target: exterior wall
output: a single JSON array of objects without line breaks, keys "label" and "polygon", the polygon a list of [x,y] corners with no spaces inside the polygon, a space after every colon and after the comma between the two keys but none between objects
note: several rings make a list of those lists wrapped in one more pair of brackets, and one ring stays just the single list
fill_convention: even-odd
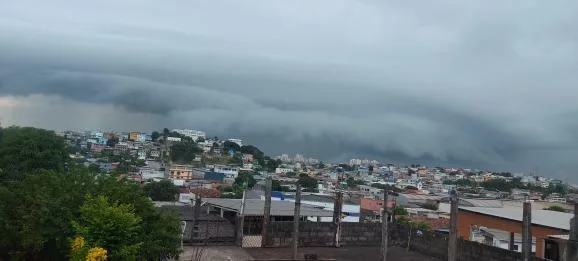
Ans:
[{"label": "exterior wall", "polygon": [[170,177],[173,179],[189,180],[192,179],[192,169],[188,167],[182,166],[176,166],[170,168]]},{"label": "exterior wall", "polygon": [[[458,236],[466,240],[469,240],[471,236],[471,227],[478,225],[510,232],[518,233],[522,234],[522,223],[518,221],[514,221],[471,212],[460,209],[458,213]],[[544,253],[544,239],[548,238],[548,235],[553,235],[566,234],[567,231],[534,225],[532,227],[532,236],[536,238],[536,256],[543,257]]]},{"label": "exterior wall", "polygon": [[129,140],[136,141],[138,140],[139,134],[138,132],[130,132],[129,135]]},{"label": "exterior wall", "polygon": [[[360,202],[361,209],[368,210],[370,210],[378,213],[382,211],[383,205],[383,200],[372,199],[366,198],[362,198]],[[396,202],[392,201],[388,201],[388,206],[389,208],[393,208]]]}]

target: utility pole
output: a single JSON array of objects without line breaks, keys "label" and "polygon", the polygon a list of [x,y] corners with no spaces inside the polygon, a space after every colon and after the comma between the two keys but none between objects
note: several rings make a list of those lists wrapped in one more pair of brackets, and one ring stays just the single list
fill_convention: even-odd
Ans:
[{"label": "utility pole", "polygon": [[574,208],[574,216],[571,220],[570,228],[570,235],[567,247],[566,254],[566,260],[570,261],[571,260],[578,260],[578,203],[575,203]]},{"label": "utility pole", "polygon": [[197,227],[199,223],[201,208],[202,200],[200,196],[196,194],[195,195],[194,213],[194,227]]},{"label": "utility pole", "polygon": [[451,202],[450,210],[450,227],[448,245],[448,261],[457,261],[458,256],[457,253],[457,245],[458,241],[457,232],[458,206],[459,201],[457,192],[454,188],[450,193],[450,204]]},{"label": "utility pole", "polygon": [[334,205],[334,210],[333,221],[335,226],[334,235],[334,246],[336,247],[340,247],[341,227],[342,205],[343,207],[343,192],[341,191],[337,191],[336,194],[336,199]]},{"label": "utility pole", "polygon": [[293,242],[293,253],[292,258],[296,260],[298,257],[299,234],[299,232],[300,212],[301,200],[301,187],[298,183],[297,185],[295,199],[294,213]]},{"label": "utility pole", "polygon": [[244,230],[244,215],[245,211],[246,195],[246,188],[244,185],[243,194],[243,195],[241,203],[240,212],[238,217],[237,232],[237,244],[241,247],[243,246]]},{"label": "utility pole", "polygon": [[333,222],[334,224],[334,247],[340,247],[341,227],[341,221],[343,202],[343,192],[340,187],[341,183],[344,179],[344,172],[342,168],[338,168],[337,178],[337,182],[335,187],[336,197],[334,204]]},{"label": "utility pole", "polygon": [[523,204],[523,217],[522,240],[522,261],[531,261],[532,239],[532,234],[531,229],[532,225],[531,212],[531,205],[530,201],[527,196]]},{"label": "utility pole", "polygon": [[388,208],[388,190],[384,188],[383,214],[382,212],[382,252],[381,250],[382,256],[382,261],[387,261],[388,245],[388,231],[389,233],[388,226],[389,211]]},{"label": "utility pole", "polygon": [[265,247],[267,243],[268,239],[268,232],[270,220],[271,206],[271,196],[272,184],[272,180],[271,176],[266,177],[265,199],[263,218],[262,231],[261,236],[262,234],[262,247]]}]

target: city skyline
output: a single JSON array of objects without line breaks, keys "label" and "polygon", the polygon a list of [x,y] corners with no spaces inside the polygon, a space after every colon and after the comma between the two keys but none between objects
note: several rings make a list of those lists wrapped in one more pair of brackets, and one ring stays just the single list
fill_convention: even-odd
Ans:
[{"label": "city skyline", "polygon": [[577,3],[570,1],[547,3],[537,1],[434,3],[413,2],[395,3],[379,1],[243,1],[169,3],[151,1],[137,2],[143,8],[136,10],[134,1],[114,1],[82,2],[62,0],[45,3],[11,0],[0,2],[0,119],[3,125],[24,125],[55,129],[138,129],[146,132],[165,127],[198,126],[214,136],[239,137],[273,155],[299,152],[318,158],[346,160],[353,157],[372,157],[401,162],[460,166],[528,172],[536,167],[549,176],[577,181],[578,129],[577,85],[578,57],[577,17],[573,13]]}]

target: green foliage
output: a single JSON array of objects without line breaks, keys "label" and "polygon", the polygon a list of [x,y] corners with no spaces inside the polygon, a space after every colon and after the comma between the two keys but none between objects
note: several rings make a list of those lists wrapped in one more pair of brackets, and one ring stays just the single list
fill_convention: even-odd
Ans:
[{"label": "green foliage", "polygon": [[353,188],[358,186],[361,185],[365,185],[365,182],[362,180],[356,180],[352,177],[348,177],[346,181],[348,186],[349,187]]},{"label": "green foliage", "polygon": [[176,163],[181,164],[189,164],[195,159],[195,155],[202,152],[202,149],[199,148],[194,141],[190,140],[185,140],[183,141],[174,143],[171,147],[170,154],[171,160]]},{"label": "green foliage", "polygon": [[274,172],[282,163],[283,162],[279,159],[273,159],[267,156],[265,156],[264,159],[264,166],[266,170],[270,172]]},{"label": "green foliage", "polygon": [[[126,241],[121,244],[139,244],[143,246],[138,253],[137,260],[160,260],[178,254],[180,246],[180,224],[177,214],[162,212],[153,205],[139,185],[127,180],[121,176],[110,174],[96,174],[81,166],[71,165],[65,173],[61,167],[65,159],[59,156],[66,150],[63,142],[58,144],[59,137],[48,131],[29,128],[15,128],[10,129],[7,142],[5,132],[0,140],[2,153],[11,153],[10,155],[2,154],[1,160],[3,170],[9,170],[18,175],[8,175],[2,170],[0,185],[0,260],[67,260],[70,256],[70,240],[76,236],[76,231],[89,229],[89,216],[102,218],[113,216],[108,212],[101,213],[91,209],[96,203],[101,210],[120,209],[141,220],[137,230],[133,231],[138,242]],[[101,196],[108,199],[107,207],[101,207],[98,202],[85,202],[86,198],[99,199]],[[100,224],[116,226],[116,219],[104,220]],[[20,152],[3,146],[10,144],[20,148]],[[32,162],[52,159],[61,163],[47,162]],[[8,161],[13,167],[5,167]],[[77,223],[78,227],[73,227],[73,222]],[[15,141],[13,137],[18,137],[19,141]],[[116,245],[111,249],[119,249]]]},{"label": "green foliage", "polygon": [[134,206],[129,204],[110,203],[105,196],[100,196],[96,198],[88,197],[85,203],[81,207],[79,221],[72,221],[75,232],[85,238],[88,244],[92,246],[99,246],[104,248],[109,252],[108,257],[113,260],[136,260],[137,256],[142,244],[138,238],[142,219],[135,214]]},{"label": "green foliage", "polygon": [[69,150],[65,147],[64,140],[52,131],[28,127],[9,127],[2,130],[2,139],[0,139],[0,169],[2,169],[2,176],[7,175],[18,175],[19,173],[32,171],[40,169],[59,171],[63,171],[68,158]]},{"label": "green foliage", "polygon": [[345,171],[353,171],[356,169],[352,166],[347,164],[342,163],[342,164],[337,165],[342,168]]},{"label": "green foliage", "polygon": [[272,180],[272,191],[275,191],[286,192],[290,191],[290,189],[284,186],[282,186],[280,182],[276,180]]},{"label": "green foliage", "polygon": [[246,171],[240,171],[234,181],[233,185],[236,186],[242,187],[245,184],[247,184],[247,188],[252,188],[256,183],[256,181],[253,176],[255,174],[254,173]]},{"label": "green foliage", "polygon": [[149,197],[154,201],[175,201],[176,197],[178,193],[178,188],[169,180],[162,180],[158,182],[152,182],[148,183],[144,186],[144,190]]},{"label": "green foliage", "polygon": [[0,183],[0,220],[2,220],[0,228],[0,260],[62,260],[69,252],[68,238],[73,236],[71,221],[78,216],[80,207],[84,200],[85,193],[89,193],[92,189],[92,182],[94,182],[94,176],[78,170],[72,170],[65,174],[58,173],[46,170],[40,170],[29,173],[23,173],[16,179]]},{"label": "green foliage", "polygon": [[318,181],[314,178],[313,178],[308,175],[304,173],[299,174],[299,178],[298,182],[301,186],[303,188],[307,190],[308,191],[312,190],[316,190],[318,186]]},{"label": "green foliage", "polygon": [[156,142],[161,135],[158,131],[153,131],[151,134],[152,141],[155,142]]},{"label": "green foliage", "polygon": [[237,143],[229,141],[225,141],[223,144],[223,147],[224,151],[228,153],[230,151],[236,152],[240,151],[241,148]]},{"label": "green foliage", "polygon": [[407,216],[408,214],[407,210],[405,209],[406,208],[400,205],[396,205],[394,209],[394,215],[399,216]]},{"label": "green foliage", "polygon": [[568,212],[565,208],[558,206],[549,206],[551,207],[543,208],[545,210],[560,212]]},{"label": "green foliage", "polygon": [[399,224],[403,224],[408,226],[412,229],[419,230],[431,230],[431,225],[422,221],[413,221],[406,216],[402,216],[398,218],[396,222]]},{"label": "green foliage", "polygon": [[[528,189],[532,191],[541,192],[543,193],[545,197],[553,193],[557,193],[563,195],[567,194],[567,186],[563,184],[552,184],[547,188],[530,184],[524,185],[521,181],[521,177],[515,177],[510,180],[496,178],[478,184],[470,179],[460,179],[455,181],[445,180],[442,184],[451,185],[456,185],[466,187],[477,187],[479,186],[489,190],[493,190],[509,192],[513,189]],[[498,175],[507,177],[512,174],[506,172],[501,173],[495,173]]]},{"label": "green foliage", "polygon": [[238,165],[242,165],[243,163],[242,154],[240,153],[235,153],[230,159],[228,163],[231,164]]}]

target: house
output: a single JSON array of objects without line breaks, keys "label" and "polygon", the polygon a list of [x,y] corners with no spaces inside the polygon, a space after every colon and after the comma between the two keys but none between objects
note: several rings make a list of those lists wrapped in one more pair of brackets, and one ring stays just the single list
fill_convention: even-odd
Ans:
[{"label": "house", "polygon": [[[376,221],[380,220],[381,214],[383,210],[383,204],[384,204],[383,200],[370,198],[361,198],[360,203],[360,213],[359,222],[365,222]],[[395,205],[395,200],[388,200],[388,208],[394,209]]]},{"label": "house", "polygon": [[221,173],[227,176],[229,176],[235,178],[237,177],[239,169],[237,167],[225,166],[217,166],[219,165],[212,167],[212,171],[217,173]]},{"label": "house", "polygon": [[139,150],[137,153],[137,159],[142,160],[146,160],[146,151],[143,150]]},{"label": "house", "polygon": [[171,179],[175,179],[188,180],[192,179],[193,173],[192,167],[187,165],[171,165],[170,170],[169,168],[170,177]]},{"label": "house", "polygon": [[243,154],[242,158],[243,162],[243,164],[252,164],[254,160],[254,156],[251,154]]},{"label": "house", "polygon": [[150,153],[150,157],[153,158],[159,158],[160,156],[160,152],[157,150],[151,150]]},{"label": "house", "polygon": [[131,141],[137,141],[139,137],[140,133],[136,131],[130,131],[128,135],[128,139]]}]

